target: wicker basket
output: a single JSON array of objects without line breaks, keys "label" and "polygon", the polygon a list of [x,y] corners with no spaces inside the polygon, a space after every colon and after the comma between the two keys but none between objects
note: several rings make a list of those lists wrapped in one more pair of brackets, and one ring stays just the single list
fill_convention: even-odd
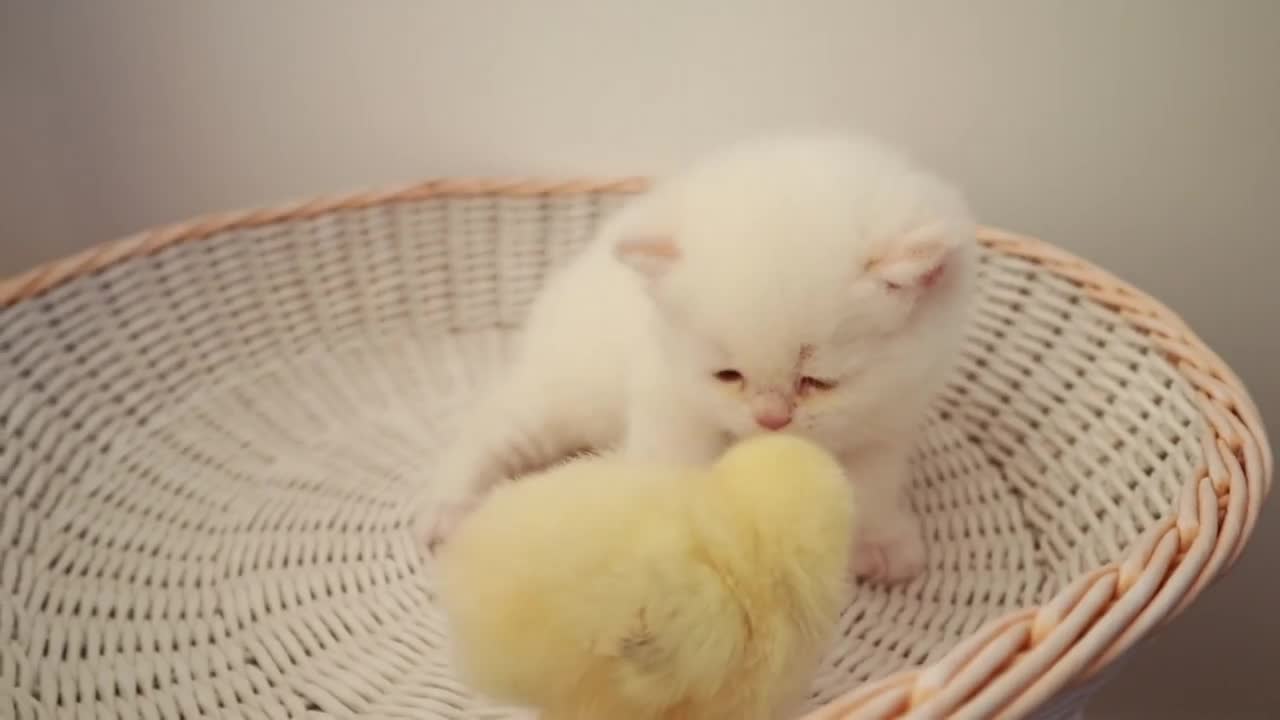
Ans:
[{"label": "wicker basket", "polygon": [[[411,511],[450,417],[498,367],[545,272],[574,250],[604,212],[644,183],[439,182],[395,191],[206,219],[106,244],[0,285],[0,717],[343,717],[494,718],[523,716],[475,698],[452,675],[432,594],[432,564],[414,539]],[[863,586],[843,619],[840,643],[814,682],[812,718],[1049,716],[1076,710],[1119,656],[1193,600],[1243,549],[1268,488],[1272,461],[1259,416],[1237,378],[1170,311],[1104,272],[1036,240],[985,230],[980,314],[961,367],[939,400],[915,458],[915,501],[930,539],[930,570],[916,582],[891,590]]]}]

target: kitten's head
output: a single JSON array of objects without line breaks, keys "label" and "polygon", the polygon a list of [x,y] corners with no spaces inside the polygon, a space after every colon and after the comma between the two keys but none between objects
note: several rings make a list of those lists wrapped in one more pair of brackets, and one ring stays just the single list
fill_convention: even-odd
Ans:
[{"label": "kitten's head", "polygon": [[939,179],[910,165],[904,157],[874,142],[833,137],[775,139],[736,147],[661,185],[626,209],[615,224],[613,237],[615,256],[640,275],[659,311],[661,336],[678,386],[719,425],[736,437],[783,428],[821,438],[848,416],[877,410],[874,403],[924,377],[951,350],[971,283],[974,224],[961,195]]}]

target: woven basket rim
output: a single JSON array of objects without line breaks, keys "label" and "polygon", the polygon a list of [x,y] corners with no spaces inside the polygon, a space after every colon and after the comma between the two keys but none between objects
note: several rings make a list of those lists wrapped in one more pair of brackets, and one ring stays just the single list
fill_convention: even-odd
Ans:
[{"label": "woven basket rim", "polygon": [[[1206,435],[1198,439],[1207,461],[1184,481],[1175,511],[1151,527],[1118,560],[1076,579],[1044,604],[1012,612],[991,621],[932,664],[903,671],[855,689],[806,717],[810,720],[842,720],[914,716],[973,718],[1023,716],[1056,693],[1094,678],[1155,627],[1172,619],[1236,561],[1249,539],[1270,488],[1273,460],[1262,420],[1245,387],[1228,366],[1170,308],[1103,269],[1044,241],[983,225],[977,237],[988,249],[1028,260],[1080,286],[1082,292],[1141,331],[1195,391],[1206,421]],[[633,176],[614,179],[538,179],[440,178],[387,189],[324,197],[262,208],[207,215],[129,235],[41,265],[0,281],[0,310],[39,297],[50,290],[105,268],[179,244],[213,238],[221,232],[312,218],[336,212],[441,197],[492,196],[554,196],[641,192],[649,186],[648,178]]]}]

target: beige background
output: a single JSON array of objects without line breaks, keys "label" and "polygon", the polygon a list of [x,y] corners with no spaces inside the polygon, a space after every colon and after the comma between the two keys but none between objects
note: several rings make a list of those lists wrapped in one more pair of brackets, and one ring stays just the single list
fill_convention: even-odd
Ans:
[{"label": "beige background", "polygon": [[[1238,369],[1270,419],[1280,414],[1275,292],[1280,188],[1280,1],[1044,0],[901,2],[616,1],[238,0],[181,3],[170,0],[0,0],[0,273],[7,274],[113,236],[194,214],[444,174],[629,174],[661,171],[712,145],[765,128],[859,127],[902,142],[966,187],[985,221],[1042,236],[1099,262],[1165,299]],[[1251,551],[1232,574],[1131,664],[1090,710],[1093,718],[1280,717],[1280,619],[1275,612],[1280,584],[1271,559],[1280,547],[1280,516],[1271,502]]]}]

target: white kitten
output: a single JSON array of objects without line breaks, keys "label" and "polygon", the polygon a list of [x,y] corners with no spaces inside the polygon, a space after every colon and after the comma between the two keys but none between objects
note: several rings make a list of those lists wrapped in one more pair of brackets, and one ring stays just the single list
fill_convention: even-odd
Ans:
[{"label": "white kitten", "polygon": [[960,194],[894,151],[870,140],[819,136],[774,138],[731,148],[641,196],[604,224],[592,245],[552,279],[533,306],[517,362],[466,421],[437,478],[442,505],[430,528],[437,542],[488,487],[583,448],[621,445],[622,452],[675,461],[708,462],[732,439],[758,432],[781,430],[810,436],[840,455],[859,494],[861,532],[853,570],[862,577],[894,581],[913,577],[925,567],[925,545],[907,496],[907,460],[924,413],[959,347],[973,291],[975,225]]}]

